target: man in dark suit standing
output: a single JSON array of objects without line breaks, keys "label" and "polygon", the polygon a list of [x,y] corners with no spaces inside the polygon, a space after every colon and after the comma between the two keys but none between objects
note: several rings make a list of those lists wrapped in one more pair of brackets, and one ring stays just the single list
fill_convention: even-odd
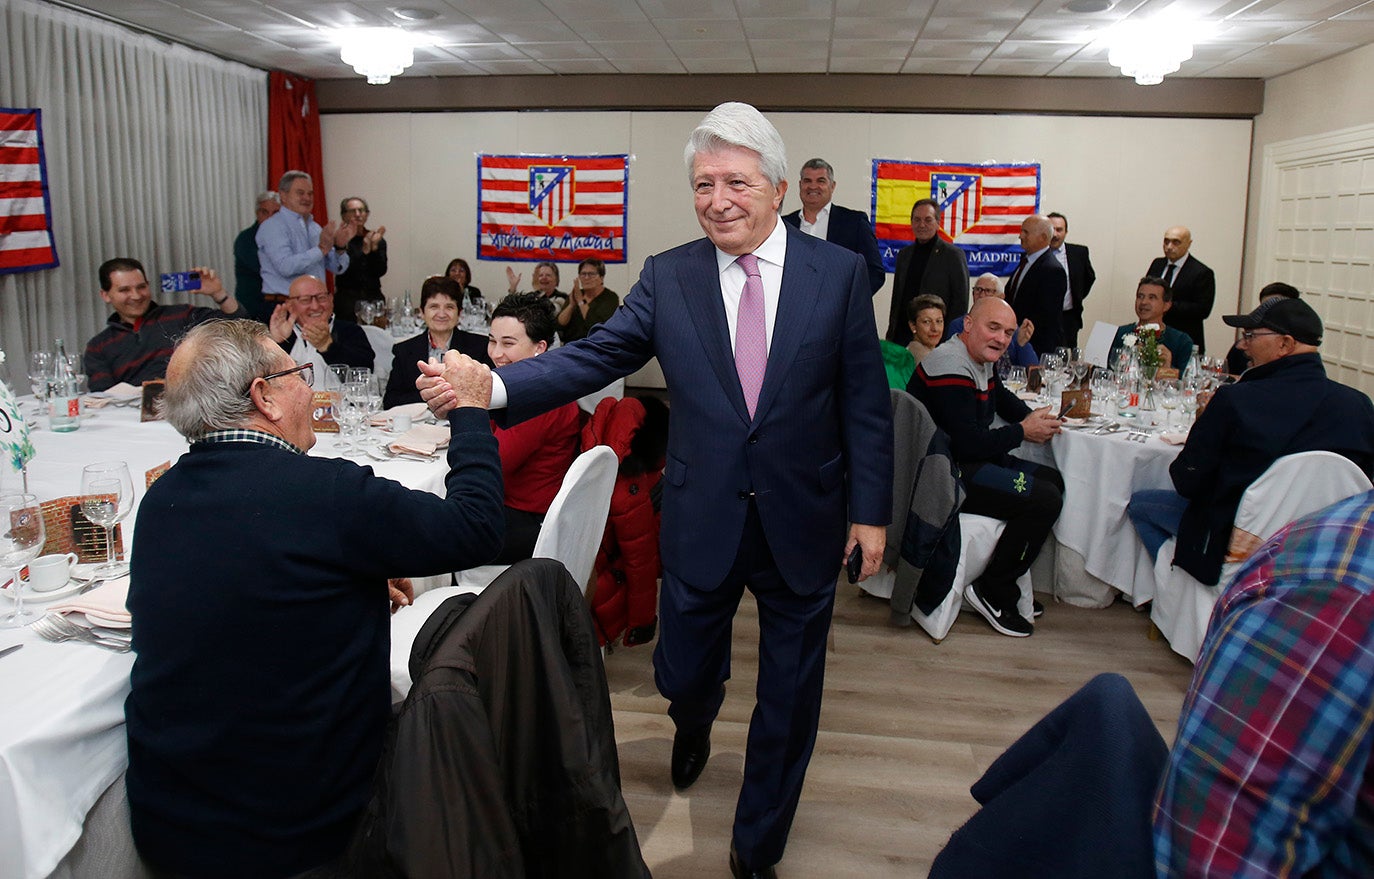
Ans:
[{"label": "man in dark suit standing", "polygon": [[812,158],[803,165],[798,186],[803,209],[784,215],[783,221],[805,233],[841,246],[860,255],[867,266],[870,290],[875,294],[883,285],[886,275],[876,237],[867,214],[831,203],[835,185],[833,168],[823,158]]},{"label": "man in dark suit standing", "polygon": [[1063,305],[1068,289],[1068,278],[1064,269],[1049,251],[1053,228],[1047,217],[1033,215],[1022,221],[1020,239],[1024,254],[1007,287],[1006,298],[1015,311],[1018,322],[1030,319],[1035,329],[1029,343],[1039,355],[1051,353],[1062,344],[1062,319]]},{"label": "man in dark suit standing", "polygon": [[1088,247],[1078,244],[1066,243],[1068,225],[1066,217],[1062,213],[1052,212],[1047,215],[1052,225],[1051,252],[1067,273],[1069,287],[1061,317],[1063,345],[1077,347],[1077,336],[1082,327],[1083,300],[1087,298],[1096,278],[1089,256]]},{"label": "man in dark suit standing", "polygon": [[910,343],[913,335],[908,325],[907,304],[918,295],[929,294],[938,296],[945,302],[947,323],[967,313],[969,306],[970,285],[966,258],[961,248],[939,237],[940,210],[935,198],[922,198],[913,203],[911,216],[914,243],[899,251],[896,261],[890,313],[886,336],[888,340],[904,346]]},{"label": "man in dark suit standing", "polygon": [[1165,323],[1189,335],[1197,346],[1200,354],[1205,354],[1205,337],[1202,322],[1210,315],[1215,299],[1215,276],[1212,269],[1190,254],[1192,238],[1188,227],[1170,227],[1165,233],[1163,243],[1164,256],[1154,259],[1151,263],[1147,275],[1163,278],[1171,289],[1173,306],[1165,316]]},{"label": "man in dark suit standing", "polygon": [[[729,861],[734,876],[770,876],[783,853],[814,744],[821,702],[825,653],[838,568],[853,550],[861,552],[863,578],[879,569],[891,507],[892,450],[890,406],[864,264],[854,253],[789,228],[776,213],[786,190],[784,145],[774,126],[750,105],[729,102],[714,109],[692,133],[685,153],[698,219],[707,237],[648,258],[623,307],[583,340],[497,370],[495,406],[506,406],[504,417],[514,423],[605,386],[657,356],[671,393],[672,414],[663,482],[661,630],[654,658],[656,681],[675,726],[670,776],[679,790],[695,782],[710,755],[710,732],[729,676],[732,619],[746,587],[757,599],[760,627],[758,700],[752,716]],[[450,398],[441,380],[423,377],[417,384],[434,411],[445,412]]]}]

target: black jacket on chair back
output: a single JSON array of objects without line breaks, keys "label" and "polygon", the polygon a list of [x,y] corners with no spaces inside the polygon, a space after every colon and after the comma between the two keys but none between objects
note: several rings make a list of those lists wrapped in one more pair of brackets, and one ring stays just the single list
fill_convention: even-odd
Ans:
[{"label": "black jacket on chair back", "polygon": [[514,565],[477,597],[455,596],[439,606],[419,632],[409,661],[414,684],[397,717],[378,774],[376,792],[358,835],[354,861],[359,875],[422,877],[648,877],[622,792],[606,676],[590,613],[580,590],[559,562],[534,558]]}]

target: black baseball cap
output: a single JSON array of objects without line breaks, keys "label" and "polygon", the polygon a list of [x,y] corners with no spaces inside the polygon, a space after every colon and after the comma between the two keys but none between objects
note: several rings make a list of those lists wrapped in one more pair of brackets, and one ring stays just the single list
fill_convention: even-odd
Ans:
[{"label": "black baseball cap", "polygon": [[1323,329],[1322,321],[1313,308],[1302,300],[1274,296],[1262,303],[1250,313],[1245,315],[1228,315],[1223,317],[1224,323],[1230,326],[1245,329],[1266,328],[1292,337],[1300,343],[1316,346],[1321,344]]}]

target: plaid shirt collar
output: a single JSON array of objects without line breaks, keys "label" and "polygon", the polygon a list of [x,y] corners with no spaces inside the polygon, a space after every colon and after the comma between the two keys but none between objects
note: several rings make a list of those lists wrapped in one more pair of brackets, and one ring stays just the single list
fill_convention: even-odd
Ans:
[{"label": "plaid shirt collar", "polygon": [[244,428],[210,431],[195,440],[195,444],[226,443],[255,443],[273,447],[298,454],[305,454],[304,450],[272,434],[257,430]]}]

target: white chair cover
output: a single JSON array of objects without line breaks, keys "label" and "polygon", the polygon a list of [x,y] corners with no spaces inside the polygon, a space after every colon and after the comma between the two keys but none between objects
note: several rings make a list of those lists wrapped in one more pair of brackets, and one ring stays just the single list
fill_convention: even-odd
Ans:
[{"label": "white chair cover", "polygon": [[[584,596],[591,581],[597,551],[602,541],[619,462],[611,447],[599,445],[581,454],[575,459],[549,509],[533,551],[534,558],[553,558],[563,563],[575,581],[582,585]],[[418,596],[412,606],[398,611],[391,620],[391,678],[394,702],[403,699],[412,685],[408,665],[414,639],[430,614],[449,597],[466,593],[479,593],[506,569],[508,565],[486,565],[457,572],[458,584],[431,589]]]},{"label": "white chair cover", "polygon": [[[590,580],[597,550],[601,543],[619,461],[609,446],[598,446],[579,455],[570,468],[546,516],[533,552],[533,557],[558,559],[585,591]],[[506,569],[507,565],[485,565],[456,573],[459,586],[480,591]]]},{"label": "white chair cover", "polygon": [[[1333,452],[1313,451],[1284,456],[1273,463],[1243,494],[1233,529],[1248,532],[1262,543],[1289,523],[1350,496],[1370,490],[1371,481],[1352,461]],[[1205,586],[1185,571],[1172,565],[1176,541],[1172,538],[1161,547],[1155,565],[1156,584],[1150,619],[1175,651],[1194,663],[1200,651],[1215,602],[1246,559],[1229,560],[1224,564],[1218,586]]]},{"label": "white chair cover", "polygon": [[373,373],[379,384],[379,388],[384,389],[392,367],[393,359],[393,345],[397,340],[391,334],[389,330],[370,325],[363,325],[362,328],[374,352]]},{"label": "white chair cover", "polygon": [[[937,642],[945,638],[963,606],[964,588],[982,574],[1005,527],[1005,521],[974,514],[959,513],[961,549],[953,586],[943,602],[928,616],[913,605],[911,618]],[[890,599],[895,583],[895,572],[884,570],[859,584],[864,591],[877,597]],[[1021,595],[1018,601],[1018,611],[1028,620],[1032,618],[1033,594],[1030,576],[1028,572],[1017,580]]]},{"label": "white chair cover", "polygon": [[625,382],[624,378],[619,378],[603,389],[587,394],[577,401],[580,408],[589,413],[593,413],[598,403],[603,399],[610,397],[619,400],[624,398]]}]

